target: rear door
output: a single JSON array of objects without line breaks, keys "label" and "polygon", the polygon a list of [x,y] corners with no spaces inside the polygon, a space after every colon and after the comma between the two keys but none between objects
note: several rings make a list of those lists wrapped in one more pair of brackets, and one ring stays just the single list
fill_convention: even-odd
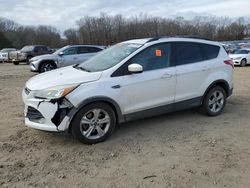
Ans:
[{"label": "rear door", "polygon": [[207,77],[206,68],[206,64],[204,63],[204,59],[202,50],[199,45],[199,43],[187,42],[175,42],[173,45],[174,56],[174,60],[176,67],[177,80],[176,91],[175,102],[186,101],[184,100],[194,99],[198,97],[200,97],[200,89],[202,85]]},{"label": "rear door", "polygon": [[78,52],[79,56],[78,60],[80,64],[81,63],[87,60],[93,56],[98,52],[102,50],[102,49],[96,47],[86,46],[81,46],[83,47],[78,47]]}]

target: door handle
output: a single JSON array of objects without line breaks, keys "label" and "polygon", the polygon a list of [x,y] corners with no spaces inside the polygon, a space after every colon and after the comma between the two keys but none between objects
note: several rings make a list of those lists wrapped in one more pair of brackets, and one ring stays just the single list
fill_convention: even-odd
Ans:
[{"label": "door handle", "polygon": [[161,78],[163,79],[167,78],[171,78],[172,76],[172,74],[164,73],[166,74],[163,74]]},{"label": "door handle", "polygon": [[76,57],[72,58],[75,60],[78,58]]}]

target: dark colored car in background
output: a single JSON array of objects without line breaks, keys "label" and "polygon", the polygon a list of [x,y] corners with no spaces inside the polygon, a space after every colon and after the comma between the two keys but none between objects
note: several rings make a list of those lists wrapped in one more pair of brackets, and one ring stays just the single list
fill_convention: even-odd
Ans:
[{"label": "dark colored car in background", "polygon": [[9,55],[9,59],[14,63],[12,64],[17,65],[21,62],[26,62],[28,65],[29,60],[34,57],[39,55],[48,54],[52,53],[53,51],[48,47],[44,45],[28,45],[30,46],[25,46],[19,51],[10,52]]}]

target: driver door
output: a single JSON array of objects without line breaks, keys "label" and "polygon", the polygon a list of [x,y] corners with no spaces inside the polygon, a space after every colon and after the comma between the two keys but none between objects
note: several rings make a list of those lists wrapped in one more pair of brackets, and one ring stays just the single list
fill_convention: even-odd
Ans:
[{"label": "driver door", "polygon": [[59,62],[60,66],[61,67],[77,64],[78,62],[78,56],[79,56],[78,54],[77,47],[70,47],[68,48],[63,51],[63,56],[62,54],[59,58]]},{"label": "driver door", "polygon": [[[135,56],[124,66],[125,74],[122,79],[121,89],[121,93],[123,101],[123,110],[124,114],[132,114],[141,111],[157,109],[157,107],[163,107],[169,104],[174,103],[175,96],[176,78],[176,70],[174,66],[171,66],[171,44],[167,43],[150,46]],[[143,68],[143,72],[136,74],[129,74],[127,70],[129,64],[140,64]]]}]

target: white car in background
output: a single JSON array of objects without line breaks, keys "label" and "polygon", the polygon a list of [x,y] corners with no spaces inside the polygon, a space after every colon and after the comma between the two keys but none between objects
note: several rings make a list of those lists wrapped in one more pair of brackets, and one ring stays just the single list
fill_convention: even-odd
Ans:
[{"label": "white car in background", "polygon": [[240,49],[236,51],[233,54],[229,54],[229,56],[234,63],[234,65],[239,65],[243,67],[247,65],[248,64],[250,64],[250,49]]},{"label": "white car in background", "polygon": [[16,49],[14,48],[5,48],[1,50],[0,53],[0,62],[8,62],[9,60],[9,52],[16,51]]},{"label": "white car in background", "polygon": [[79,64],[87,60],[98,53],[99,52],[106,48],[105,46],[89,45],[70,45],[62,48],[58,50],[52,54],[49,54],[37,56],[29,60],[30,67],[31,71],[38,72],[40,73],[50,71],[57,68],[68,66],[76,64]]}]

